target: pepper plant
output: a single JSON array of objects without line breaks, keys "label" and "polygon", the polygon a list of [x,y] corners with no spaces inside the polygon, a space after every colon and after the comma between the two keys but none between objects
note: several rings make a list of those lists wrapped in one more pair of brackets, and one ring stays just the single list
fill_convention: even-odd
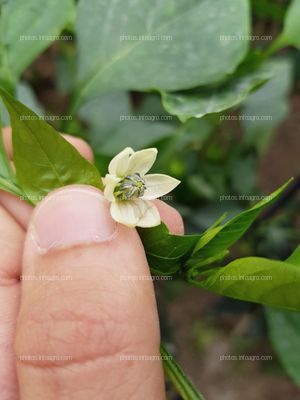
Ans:
[{"label": "pepper plant", "polygon": [[[299,288],[300,284],[300,245],[285,261],[252,256],[227,261],[231,247],[242,237],[264,210],[279,200],[291,184],[292,178],[259,202],[229,218],[224,214],[204,230],[182,236],[171,234],[161,221],[152,200],[174,189],[174,195],[178,194],[177,184],[199,186],[202,195],[211,196],[211,192],[201,180],[201,172],[190,181],[182,163],[176,163],[174,156],[183,147],[206,142],[213,130],[235,110],[248,110],[265,107],[264,92],[270,84],[276,91],[275,96],[285,102],[291,81],[283,79],[290,69],[290,60],[279,54],[280,50],[289,46],[300,49],[300,0],[294,0],[282,12],[283,30],[268,46],[254,49],[251,45],[251,4],[248,0],[173,0],[150,2],[146,0],[118,0],[111,2],[100,0],[26,1],[10,0],[0,2],[0,91],[4,123],[12,126],[15,172],[11,167],[0,139],[0,188],[34,205],[54,189],[76,183],[91,185],[103,191],[107,200],[111,202],[111,214],[117,221],[138,230],[153,274],[171,276],[220,295],[292,311],[300,312]],[[22,80],[24,72],[61,32],[73,40],[57,43],[59,49],[55,64],[57,72],[57,90],[67,97],[69,119],[54,127],[41,118],[42,110]],[[184,400],[204,398],[184,375],[180,367],[169,358],[165,363],[166,373]],[[274,125],[243,124],[245,130],[244,145],[254,145],[261,154],[270,140]],[[87,161],[59,134],[58,130],[83,136],[90,141],[96,155],[96,166]],[[290,372],[290,365],[281,348],[275,329],[277,315],[275,311],[268,311],[273,340]],[[150,116],[155,112],[160,115],[161,121],[149,122]],[[157,157],[158,164],[155,173],[147,174]],[[261,131],[262,139],[256,141],[254,129]],[[289,374],[295,378],[298,365]],[[169,354],[162,344],[162,355]],[[263,280],[266,275],[272,279]]]}]

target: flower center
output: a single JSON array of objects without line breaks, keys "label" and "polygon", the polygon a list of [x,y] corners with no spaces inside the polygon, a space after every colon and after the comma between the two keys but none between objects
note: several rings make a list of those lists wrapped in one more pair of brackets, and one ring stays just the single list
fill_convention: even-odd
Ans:
[{"label": "flower center", "polygon": [[114,196],[119,200],[126,200],[138,198],[142,196],[143,196],[144,192],[145,192],[146,186],[145,182],[139,173],[134,173],[134,174],[126,176],[124,179],[119,182],[114,191]]}]

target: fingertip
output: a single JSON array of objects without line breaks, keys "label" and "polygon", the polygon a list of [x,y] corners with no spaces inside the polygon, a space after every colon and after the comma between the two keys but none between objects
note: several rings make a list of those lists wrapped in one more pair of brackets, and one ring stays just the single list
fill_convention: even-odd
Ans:
[{"label": "fingertip", "polygon": [[167,226],[169,230],[172,234],[181,235],[185,234],[184,233],[184,223],[182,218],[179,212],[174,208],[162,201],[157,199],[158,200],[154,200],[154,202],[159,211],[162,220]]},{"label": "fingertip", "polygon": [[0,190],[0,203],[12,216],[25,231],[26,231],[33,209],[29,204],[13,195],[7,192]]},{"label": "fingertip", "polygon": [[12,132],[11,127],[7,126],[2,128],[2,134],[4,146],[5,148],[9,159],[12,159],[13,154],[12,145]]},{"label": "fingertip", "polygon": [[93,152],[91,148],[87,142],[82,139],[81,138],[72,136],[67,134],[63,134],[63,137],[78,150],[80,154],[88,160],[88,161],[93,162],[94,158]]},{"label": "fingertip", "polygon": [[[72,136],[68,134],[62,134],[63,137],[78,150],[80,154],[88,160],[88,161],[93,162],[94,158],[93,152],[90,146],[82,139],[81,138]],[[2,128],[4,146],[8,155],[9,159],[12,160],[13,158],[12,135],[12,130],[10,126],[7,126]]]}]

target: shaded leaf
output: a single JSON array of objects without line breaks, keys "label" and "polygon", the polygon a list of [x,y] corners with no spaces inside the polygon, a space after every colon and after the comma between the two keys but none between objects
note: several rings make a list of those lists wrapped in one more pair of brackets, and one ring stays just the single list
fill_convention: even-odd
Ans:
[{"label": "shaded leaf", "polygon": [[119,127],[115,130],[101,147],[101,152],[112,156],[119,152],[127,146],[131,146],[136,150],[142,149],[151,146],[158,141],[171,136],[175,132],[176,128],[170,124],[166,123],[158,122],[134,121],[124,121],[119,123]]},{"label": "shaded leaf", "polygon": [[199,239],[199,235],[188,235],[182,236],[170,234],[166,226],[163,224],[153,228],[138,228],[138,231],[144,246],[149,264],[153,273],[166,274],[173,274],[179,271],[185,261],[190,255]]},{"label": "shaded leaf", "polygon": [[300,313],[283,310],[275,309],[269,307],[265,309],[269,331],[269,336],[279,358],[286,371],[296,384],[300,387],[300,350],[299,346],[300,338]]},{"label": "shaded leaf", "polygon": [[2,56],[0,59],[0,75],[13,84],[15,83],[20,75],[40,53],[54,41],[54,36],[59,35],[61,31],[69,20],[74,18],[74,4],[73,0],[66,0],[62,1],[58,0],[37,0],[11,0],[4,3],[1,7],[0,21],[1,31],[0,50],[2,47]]},{"label": "shaded leaf", "polygon": [[269,143],[273,133],[280,122],[287,116],[289,108],[289,94],[292,83],[292,62],[288,59],[278,59],[273,63],[277,64],[277,70],[273,77],[263,86],[250,95],[245,102],[243,106],[243,118],[241,122],[244,128],[244,136],[243,140],[246,145],[252,145],[256,147],[261,154],[264,151]]},{"label": "shaded leaf", "polygon": [[246,40],[219,40],[222,35],[236,36],[249,34],[249,5],[247,0],[170,0],[150,2],[146,0],[117,0],[113,2],[107,2],[100,0],[79,1],[78,10],[77,33],[79,45],[79,85],[75,107],[88,98],[95,97],[105,91],[125,89],[148,90],[146,89],[178,90],[218,81],[234,71],[247,52],[248,44]]},{"label": "shaded leaf", "polygon": [[241,76],[232,77],[230,80],[223,84],[212,87],[205,88],[201,88],[194,90],[172,93],[162,92],[162,101],[164,106],[169,113],[176,115],[183,122],[192,117],[199,118],[212,113],[218,113],[233,107],[241,103],[249,96],[251,92],[271,78],[274,74],[276,70],[276,64],[270,62],[265,64],[257,70]]}]

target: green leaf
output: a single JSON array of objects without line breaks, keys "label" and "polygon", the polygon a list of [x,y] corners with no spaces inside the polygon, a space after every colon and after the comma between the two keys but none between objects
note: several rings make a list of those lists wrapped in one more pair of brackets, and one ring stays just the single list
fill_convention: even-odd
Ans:
[{"label": "green leaf", "polygon": [[223,252],[235,243],[249,228],[264,208],[271,204],[279,198],[281,194],[291,181],[291,179],[273,193],[265,197],[264,199],[248,210],[242,212],[224,224],[208,230],[202,235],[195,248],[192,256],[187,263],[189,270],[198,269],[203,266],[206,265],[208,260],[215,255]]},{"label": "green leaf", "polygon": [[170,380],[173,384],[175,388],[180,395],[183,400],[205,400],[203,396],[196,388],[193,384],[187,377],[179,366],[168,352],[162,344],[160,347],[161,354],[163,361],[164,370],[166,375]]},{"label": "green leaf", "polygon": [[186,235],[182,236],[170,234],[166,226],[163,224],[153,228],[138,228],[138,231],[144,246],[149,264],[153,273],[166,274],[174,274],[180,270],[185,261],[191,254],[195,246],[199,239],[200,235]]},{"label": "green leaf", "polygon": [[166,110],[173,115],[177,115],[180,120],[184,122],[191,117],[200,118],[208,114],[214,113],[218,113],[238,105],[242,102],[249,96],[251,92],[271,78],[275,74],[277,65],[272,62],[268,62],[256,70],[240,76],[233,76],[229,81],[217,86],[205,88],[199,88],[194,90],[172,93],[162,92],[162,101]]},{"label": "green leaf", "polygon": [[35,204],[44,196],[54,189],[67,185],[78,183],[90,185],[101,188],[102,184],[101,178],[96,167],[83,158],[75,148],[70,144],[53,128],[37,116],[34,112],[18,101],[14,99],[4,91],[0,89],[0,94],[5,105],[10,115],[13,134],[14,162],[16,167],[16,174],[18,183],[26,194],[28,201]]},{"label": "green leaf", "polygon": [[204,271],[203,267],[214,263],[221,260],[227,255],[229,247],[233,245],[247,230],[265,207],[277,200],[290,181],[289,181],[280,188],[250,209],[243,212],[233,218],[221,226],[220,224],[227,215],[222,215],[213,225],[202,234],[194,235],[176,235],[170,234],[167,228],[163,223],[157,227],[149,228],[137,228],[144,246],[147,257],[152,273],[157,274],[185,274],[188,280],[198,275],[200,271]]},{"label": "green leaf", "polygon": [[299,24],[300,16],[300,0],[292,0],[285,17],[284,26],[283,32],[281,34],[274,43],[274,47],[279,48],[290,45],[292,45],[300,49],[300,22]]},{"label": "green leaf", "polygon": [[0,75],[14,85],[21,74],[41,52],[51,44],[54,40],[53,36],[59,35],[61,31],[69,20],[74,17],[74,4],[73,0],[66,0],[62,1],[58,0],[38,0],[27,0],[26,2],[22,0],[11,0],[6,2],[1,6],[0,23],[0,54],[2,48],[2,56],[0,59]]},{"label": "green leaf", "polygon": [[77,34],[79,46],[79,85],[74,108],[88,98],[95,97],[105,91],[131,89],[140,90],[157,89],[173,91],[211,83],[222,79],[228,74],[232,73],[244,57],[248,48],[248,40],[222,40],[221,36],[228,35],[236,37],[249,34],[249,5],[247,0],[168,0],[152,2],[148,0],[139,0],[135,2],[128,0],[117,0],[113,2],[98,0],[81,1],[78,6]]},{"label": "green leaf", "polygon": [[248,257],[235,260],[224,267],[208,271],[204,276],[202,281],[193,280],[193,283],[199,287],[218,294],[236,299],[254,302],[295,311],[300,311],[300,299],[299,295],[300,279],[300,265],[295,265],[285,262],[256,257]]},{"label": "green leaf", "polygon": [[223,225],[210,229],[202,235],[195,248],[192,257],[188,260],[187,264],[191,272],[193,269],[197,269],[207,264],[207,262],[212,257],[225,251],[237,241],[246,231],[251,225],[263,209],[278,199],[291,180],[290,180],[269,196],[267,196],[261,201],[248,210],[244,211],[227,222]]}]

